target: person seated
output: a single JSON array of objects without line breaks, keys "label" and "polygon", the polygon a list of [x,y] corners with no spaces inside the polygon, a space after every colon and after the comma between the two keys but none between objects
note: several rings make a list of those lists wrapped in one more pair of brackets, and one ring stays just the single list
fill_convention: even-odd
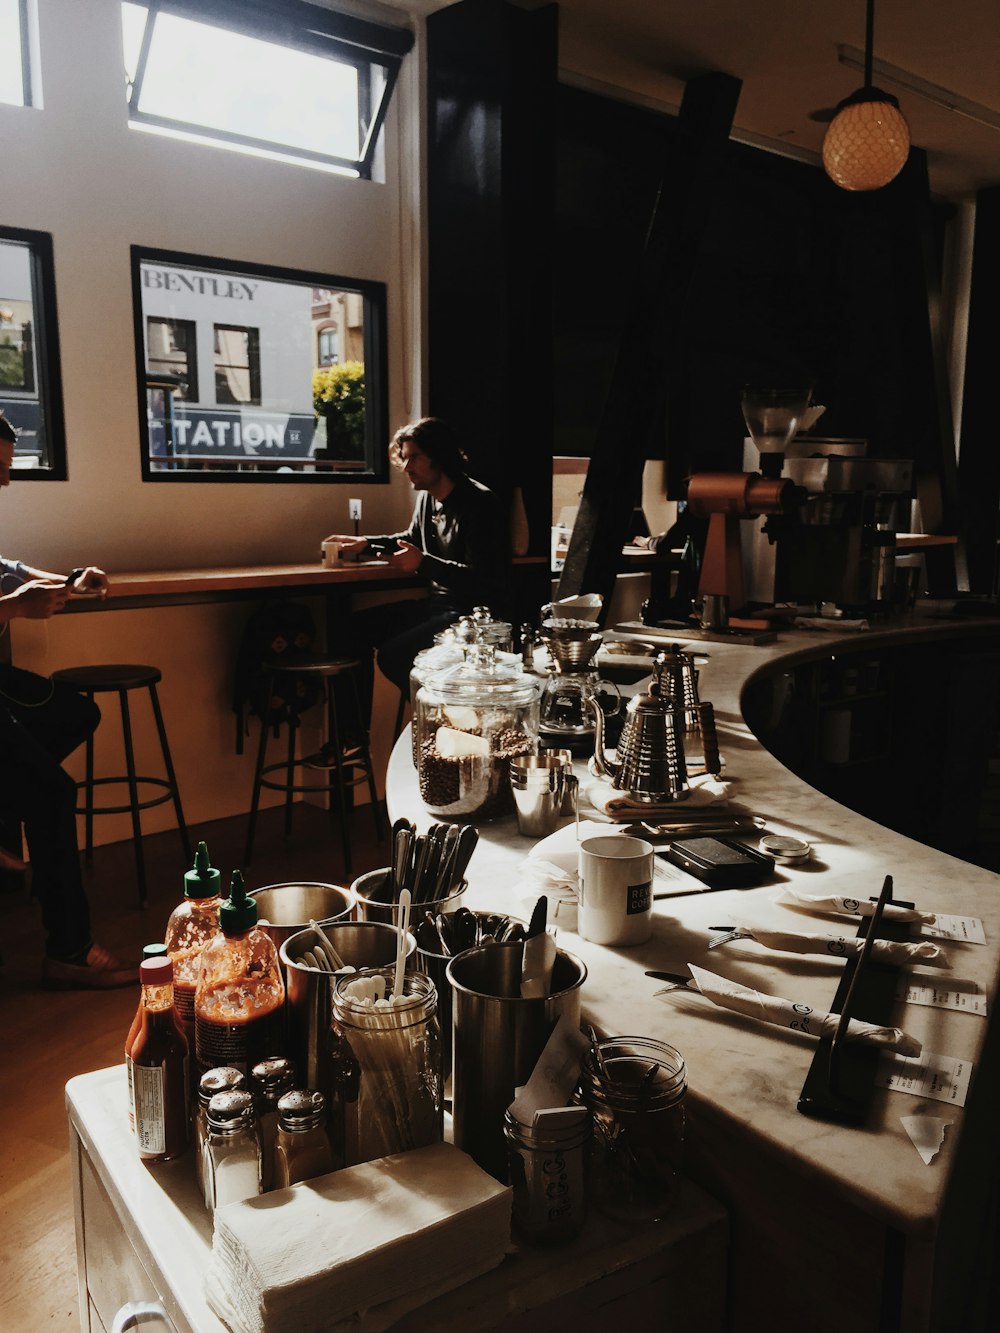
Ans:
[{"label": "person seated", "polygon": [[363,673],[359,684],[363,713],[360,726],[367,728],[373,689],[372,649],[376,650],[379,669],[399,690],[408,693],[410,671],[417,653],[433,644],[435,635],[477,606],[487,606],[498,619],[506,613],[512,576],[508,517],[495,494],[466,473],[467,458],[452,427],[440,418],[426,417],[397,430],[389,449],[391,463],[405,473],[417,495],[409,528],[394,534],[367,537],[333,534],[326,540],[337,542],[346,554],[386,556],[391,567],[403,574],[418,574],[431,582],[427,597],[376,606],[355,614],[331,634],[331,645],[360,655]]},{"label": "person seated", "polygon": [[[71,688],[8,664],[0,664],[0,820],[23,825],[30,861],[32,890],[40,906],[47,941],[41,979],[51,987],[100,989],[137,983],[139,968],[123,964],[92,939],[88,901],[83,887],[76,837],[76,785],[61,762],[93,733],[101,716],[95,703]],[[106,573],[92,566],[66,577],[0,557],[0,634],[5,633],[13,619],[46,619],[62,609],[72,593],[104,593],[109,585]],[[0,412],[0,489],[10,484],[16,431]],[[14,869],[19,860],[8,848],[3,863]]]}]

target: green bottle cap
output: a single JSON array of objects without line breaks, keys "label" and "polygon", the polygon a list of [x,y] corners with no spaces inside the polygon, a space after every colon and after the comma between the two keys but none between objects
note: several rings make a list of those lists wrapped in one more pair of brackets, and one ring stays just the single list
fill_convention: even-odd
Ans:
[{"label": "green bottle cap", "polygon": [[234,870],[231,876],[229,897],[220,903],[219,916],[220,927],[225,935],[241,934],[256,925],[258,917],[256,901],[247,894],[242,875],[239,870]]},{"label": "green bottle cap", "polygon": [[219,870],[211,866],[207,845],[204,841],[200,841],[196,850],[193,868],[184,875],[184,897],[191,899],[203,899],[217,896],[221,889],[221,874]]},{"label": "green bottle cap", "polygon": [[157,957],[163,957],[167,955],[167,947],[165,943],[159,942],[155,942],[144,945],[142,949],[142,961],[147,961]]}]

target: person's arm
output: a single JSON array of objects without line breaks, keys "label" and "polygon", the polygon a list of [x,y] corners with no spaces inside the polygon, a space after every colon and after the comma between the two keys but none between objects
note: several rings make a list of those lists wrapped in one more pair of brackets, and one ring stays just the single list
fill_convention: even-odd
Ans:
[{"label": "person's arm", "polygon": [[0,623],[6,623],[13,619],[46,619],[63,608],[68,597],[74,594],[105,594],[109,583],[107,574],[96,567],[88,567],[65,575],[29,567],[22,562],[0,561],[0,572],[4,576],[0,584],[5,590],[13,579],[18,580],[17,585],[0,596]]},{"label": "person's arm", "polygon": [[415,507],[409,528],[399,533],[356,537],[352,534],[332,534],[323,540],[338,542],[347,553],[361,554],[370,551],[377,555],[392,554],[398,543],[403,542],[420,545],[420,538],[418,518],[419,505]]}]

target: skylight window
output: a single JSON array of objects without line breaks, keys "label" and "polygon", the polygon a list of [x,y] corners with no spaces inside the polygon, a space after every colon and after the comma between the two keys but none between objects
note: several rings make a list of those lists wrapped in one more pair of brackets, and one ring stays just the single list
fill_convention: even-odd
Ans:
[{"label": "skylight window", "polygon": [[31,105],[29,40],[28,27],[27,0],[0,0],[0,82],[0,102],[7,103],[17,106]]},{"label": "skylight window", "polygon": [[360,176],[369,177],[377,140],[401,60],[413,42],[407,30],[365,22],[296,0],[257,0],[252,6],[229,0],[157,0],[141,5],[127,1],[121,6],[130,123],[136,126]]}]

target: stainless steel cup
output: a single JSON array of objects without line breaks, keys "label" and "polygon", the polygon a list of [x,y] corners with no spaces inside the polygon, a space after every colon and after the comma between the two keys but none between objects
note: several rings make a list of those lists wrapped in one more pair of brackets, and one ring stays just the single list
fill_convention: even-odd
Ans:
[{"label": "stainless steel cup", "polygon": [[510,782],[517,814],[519,832],[526,836],[541,837],[553,833],[562,814],[570,768],[563,758],[564,751],[544,751],[538,754],[513,757],[510,766]]},{"label": "stainless steel cup", "polygon": [[[390,872],[387,867],[358,876],[351,886],[357,895],[358,913],[361,920],[395,925],[399,919],[399,906],[388,901],[389,880]],[[411,921],[415,922],[423,918],[425,911],[433,915],[453,913],[462,905],[469,881],[463,880],[460,886],[444,898],[426,901],[414,901],[411,905]]]},{"label": "stainless steel cup", "polygon": [[700,625],[702,629],[711,630],[725,629],[729,622],[729,599],[727,595],[714,593],[704,593],[700,617]]},{"label": "stainless steel cup", "polygon": [[277,949],[289,938],[306,928],[311,920],[324,923],[352,918],[358,899],[353,889],[339,885],[314,882],[290,882],[266,886],[249,892],[257,905],[258,916]]},{"label": "stainless steel cup", "polygon": [[[313,950],[317,937],[313,928],[308,927],[284,941],[278,952],[286,974],[286,1016],[290,1052],[300,1084],[330,1094],[330,1028],[335,974],[315,970],[302,960],[302,953]],[[372,922],[337,922],[324,926],[324,931],[345,964],[358,968],[375,968],[390,973],[395,967],[397,932],[394,926]],[[408,933],[407,954],[409,967],[414,964],[415,938]]]},{"label": "stainless steel cup", "polygon": [[519,995],[524,942],[483,946],[460,954],[449,962],[446,973],[452,989],[453,1019],[453,1109],[454,1143],[499,1180],[507,1181],[507,1156],[503,1132],[503,1117],[517,1087],[526,1083],[557,1021],[563,1014],[579,1026],[582,988],[588,970],[579,958],[558,949],[552,974],[552,993],[547,997],[524,999]]}]

